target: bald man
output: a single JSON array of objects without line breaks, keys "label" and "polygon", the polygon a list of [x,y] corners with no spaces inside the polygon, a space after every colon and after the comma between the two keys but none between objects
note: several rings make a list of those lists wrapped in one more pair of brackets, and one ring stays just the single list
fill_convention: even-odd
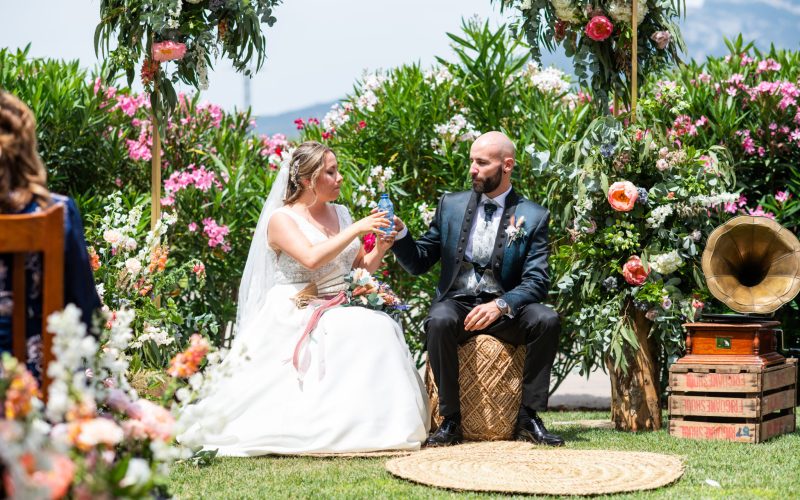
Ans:
[{"label": "bald man", "polygon": [[548,432],[537,412],[547,408],[551,367],[557,350],[560,325],[558,314],[541,303],[546,298],[549,286],[548,265],[548,230],[549,212],[541,206],[523,198],[511,186],[511,175],[515,165],[516,150],[511,140],[501,132],[487,132],[474,142],[470,151],[472,191],[445,194],[440,198],[435,216],[426,234],[415,241],[399,218],[394,219],[399,232],[392,249],[402,267],[413,275],[424,274],[440,259],[442,264],[436,295],[424,324],[428,357],[439,392],[440,415],[444,416],[443,424],[427,439],[426,446],[447,446],[463,441],[459,396],[457,347],[475,335],[487,334],[514,345],[527,345],[523,376],[523,395],[515,432],[516,439],[554,446],[563,445],[563,439]]}]

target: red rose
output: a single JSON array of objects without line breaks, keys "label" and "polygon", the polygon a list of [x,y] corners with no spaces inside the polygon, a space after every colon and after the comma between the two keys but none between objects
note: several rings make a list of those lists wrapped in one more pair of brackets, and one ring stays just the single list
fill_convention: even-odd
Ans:
[{"label": "red rose", "polygon": [[587,36],[596,41],[602,41],[608,38],[613,32],[613,25],[607,17],[599,15],[592,18],[587,24],[585,29]]},{"label": "red rose", "polygon": [[622,270],[625,281],[632,286],[640,286],[645,282],[649,274],[649,270],[645,269],[641,261],[640,257],[634,255],[630,257],[623,267]]},{"label": "red rose", "polygon": [[367,253],[371,252],[374,248],[376,243],[377,238],[374,233],[370,233],[365,235],[363,240],[363,244],[364,248]]}]

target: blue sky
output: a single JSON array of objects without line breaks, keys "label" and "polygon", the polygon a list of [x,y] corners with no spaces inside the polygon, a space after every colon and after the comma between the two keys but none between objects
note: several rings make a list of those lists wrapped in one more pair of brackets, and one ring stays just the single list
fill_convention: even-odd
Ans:
[{"label": "blue sky", "polygon": [[[286,0],[276,11],[278,23],[266,32],[268,47],[268,61],[251,83],[252,106],[255,115],[271,115],[341,98],[365,69],[387,68],[418,61],[425,65],[432,64],[434,56],[449,54],[447,31],[458,32],[461,18],[476,15],[500,24],[503,20],[496,5],[487,0],[407,0],[400,2],[385,0]],[[723,36],[734,36],[740,32],[767,48],[770,42],[785,48],[800,49],[800,0],[687,0],[687,17],[683,24],[684,36],[689,46],[689,56],[700,59],[706,55],[726,53]],[[18,48],[32,42],[32,55],[68,59],[80,59],[82,66],[91,67],[97,62],[92,45],[92,35],[98,19],[99,0],[0,0],[0,10],[3,14],[3,28],[0,32],[0,47]],[[211,85],[204,97],[229,109],[242,106],[244,99],[244,80],[227,65],[221,62],[210,76]],[[549,59],[563,65],[562,59]]]}]

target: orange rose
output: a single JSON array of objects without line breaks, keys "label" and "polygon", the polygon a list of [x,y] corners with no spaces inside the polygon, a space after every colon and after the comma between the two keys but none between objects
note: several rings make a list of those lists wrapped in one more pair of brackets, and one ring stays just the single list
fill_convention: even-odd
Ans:
[{"label": "orange rose", "polygon": [[630,181],[619,181],[614,183],[609,187],[608,196],[608,200],[610,204],[616,211],[627,212],[632,210],[638,197],[638,193],[636,187]]},{"label": "orange rose", "polygon": [[649,274],[649,270],[645,269],[641,261],[640,257],[634,255],[630,257],[623,267],[622,270],[625,281],[629,284],[635,286],[640,286],[645,282]]}]

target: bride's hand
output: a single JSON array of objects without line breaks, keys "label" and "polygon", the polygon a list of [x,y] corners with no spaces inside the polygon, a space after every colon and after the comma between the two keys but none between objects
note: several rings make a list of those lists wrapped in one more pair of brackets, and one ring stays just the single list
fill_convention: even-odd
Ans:
[{"label": "bride's hand", "polygon": [[358,232],[358,236],[362,237],[363,236],[370,233],[379,233],[385,228],[390,226],[390,222],[385,217],[388,212],[382,211],[377,211],[357,221],[354,225],[355,228]]}]

